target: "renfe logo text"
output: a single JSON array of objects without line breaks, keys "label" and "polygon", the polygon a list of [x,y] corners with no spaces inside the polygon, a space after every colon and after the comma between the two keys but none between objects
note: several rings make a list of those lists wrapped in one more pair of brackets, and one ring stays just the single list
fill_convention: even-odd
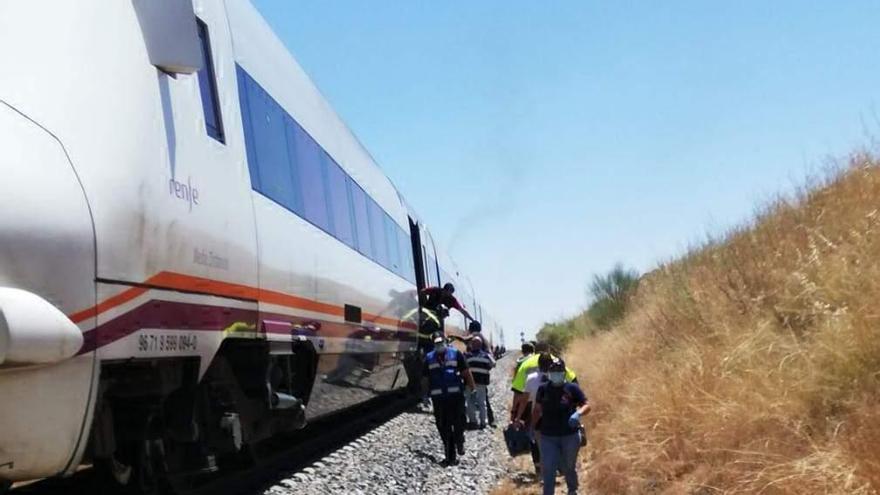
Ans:
[{"label": "renfe logo text", "polygon": [[173,178],[169,179],[169,191],[172,196],[180,200],[186,201],[189,205],[189,211],[192,211],[194,205],[199,206],[199,193],[198,189],[192,186],[191,183],[190,177],[187,177],[187,182],[185,183],[177,181]]}]

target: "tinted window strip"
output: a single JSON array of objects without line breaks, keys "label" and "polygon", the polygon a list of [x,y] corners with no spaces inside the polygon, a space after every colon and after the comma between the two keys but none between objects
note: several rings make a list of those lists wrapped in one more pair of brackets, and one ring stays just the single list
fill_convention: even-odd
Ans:
[{"label": "tinted window strip", "polygon": [[[249,83],[246,74],[242,71],[237,71],[237,76],[240,107],[245,138],[247,159],[249,164],[256,163],[255,150],[252,144],[253,140],[249,98]],[[259,176],[257,168],[249,165],[249,174],[251,179],[252,187],[259,190],[260,186]]]},{"label": "tinted window strip", "polygon": [[[291,117],[282,106],[257,83],[240,65],[236,64],[239,95],[248,164],[252,188],[262,195],[390,272],[411,283],[415,283],[411,247],[405,248],[410,243],[389,245],[388,227],[385,223],[386,218],[400,234],[408,239],[406,231],[396,223],[318,143],[314,138]],[[257,91],[261,92],[269,104],[282,114],[294,133],[302,133],[301,139],[307,140],[308,145],[317,148],[317,162],[320,168],[321,185],[328,226],[321,226],[306,215],[304,205],[299,205],[303,211],[297,211],[293,206],[299,198],[276,198],[266,192],[261,185],[260,174],[261,162],[256,145],[255,128],[252,121],[250,95]],[[349,246],[334,230],[328,168],[335,165],[345,176],[352,235],[354,246]],[[290,132],[286,131],[288,170],[292,176],[294,189],[301,188],[304,184],[298,173],[300,166],[290,142]],[[357,199],[362,199],[365,226],[358,222]],[[370,252],[366,253],[359,248],[364,233],[369,238]],[[397,252],[397,260],[390,260],[392,248]],[[408,255],[406,263],[400,259]],[[403,246],[405,253],[398,252]],[[262,165],[271,166],[270,161]],[[353,191],[356,186],[359,195]],[[380,242],[383,249],[378,249]]]}]

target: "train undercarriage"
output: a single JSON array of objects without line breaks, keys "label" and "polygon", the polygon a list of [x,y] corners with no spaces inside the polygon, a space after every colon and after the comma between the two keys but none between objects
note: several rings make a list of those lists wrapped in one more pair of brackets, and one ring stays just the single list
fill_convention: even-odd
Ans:
[{"label": "train undercarriage", "polygon": [[230,340],[225,342],[202,378],[198,380],[199,358],[152,360],[110,363],[103,365],[100,392],[85,462],[91,462],[108,483],[123,493],[153,494],[173,492],[191,485],[207,475],[219,471],[245,468],[253,464],[259,455],[260,441],[303,428],[305,424],[305,410],[316,375],[318,356],[309,340],[294,341],[284,354],[270,349],[271,343],[263,340]]}]

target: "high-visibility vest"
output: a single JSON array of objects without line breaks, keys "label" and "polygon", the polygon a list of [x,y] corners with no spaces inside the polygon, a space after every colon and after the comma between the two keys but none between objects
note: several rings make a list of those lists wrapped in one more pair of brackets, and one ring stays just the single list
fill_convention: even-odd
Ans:
[{"label": "high-visibility vest", "polygon": [[461,353],[456,348],[448,347],[445,352],[445,360],[441,363],[440,357],[435,350],[427,354],[426,359],[429,375],[429,387],[431,396],[436,397],[463,393],[463,384],[462,379],[457,372],[459,361],[464,359]]},{"label": "high-visibility vest", "polygon": [[[540,353],[535,353],[528,356],[517,366],[513,380],[510,388],[516,392],[524,392],[527,375],[533,371],[538,369],[538,362],[540,357]],[[575,382],[577,379],[577,375],[573,370],[566,366],[565,382]]]}]

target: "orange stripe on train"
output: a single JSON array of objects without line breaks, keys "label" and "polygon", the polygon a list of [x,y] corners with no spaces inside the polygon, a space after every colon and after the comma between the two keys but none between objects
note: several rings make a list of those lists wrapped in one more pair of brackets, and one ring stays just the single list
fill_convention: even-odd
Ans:
[{"label": "orange stripe on train", "polygon": [[[201,293],[218,296],[250,300],[341,317],[345,314],[343,307],[280,292],[172,272],[163,271],[146,280],[145,284],[156,288]],[[150,290],[144,287],[132,287],[116,295],[112,296],[95,306],[69,315],[70,319],[75,323],[79,323],[130,301]],[[364,320],[389,325],[415,329],[417,325],[390,318],[364,313]]]}]

